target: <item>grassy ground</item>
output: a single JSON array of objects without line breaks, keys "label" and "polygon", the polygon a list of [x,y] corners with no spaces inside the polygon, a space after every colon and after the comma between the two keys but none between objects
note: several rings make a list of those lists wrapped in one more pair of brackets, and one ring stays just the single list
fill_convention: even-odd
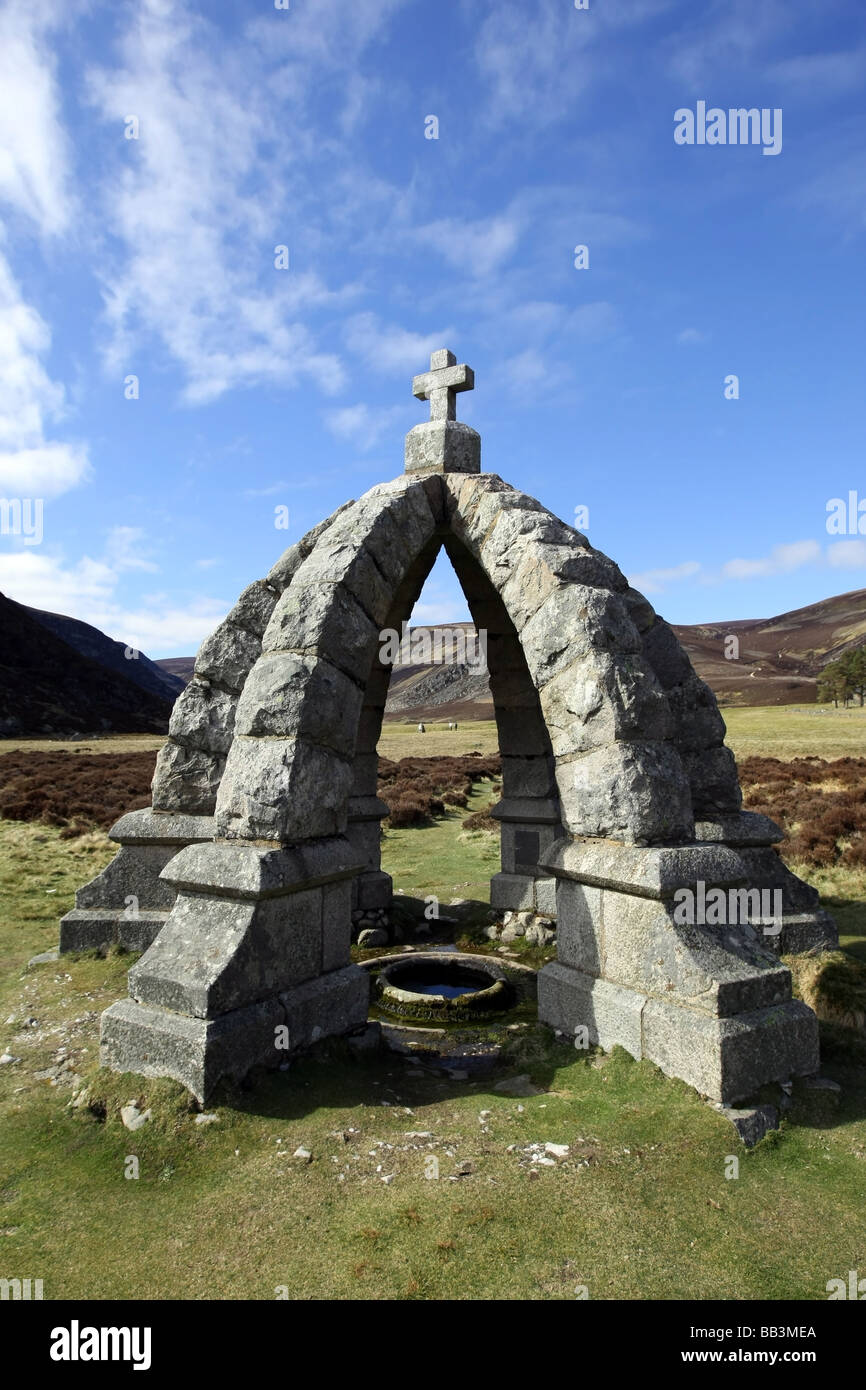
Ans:
[{"label": "grassy ground", "polygon": [[[104,1074],[97,1067],[98,1015],[125,992],[129,955],[88,956],[27,967],[28,958],[55,945],[58,917],[72,905],[73,891],[112,858],[113,846],[100,832],[66,841],[52,828],[0,821],[0,1046],[19,1060],[0,1068],[0,1277],[43,1278],[46,1298],[273,1298],[284,1289],[290,1298],[571,1300],[582,1285],[593,1299],[825,1299],[827,1281],[866,1266],[866,1044],[838,1026],[823,1030],[824,1074],[843,1084],[842,1099],[797,1087],[780,1133],[746,1154],[729,1126],[690,1089],[618,1050],[610,1057],[577,1053],[537,1030],[516,1036],[505,1070],[485,1081],[454,1081],[409,1067],[393,1054],[358,1062],[339,1042],[281,1072],[255,1078],[251,1089],[219,1092],[208,1108],[217,1120],[201,1126],[178,1085]],[[495,835],[463,831],[461,821],[491,796],[489,783],[474,792],[470,807],[424,827],[387,832],[383,862],[405,894],[450,899],[482,897],[497,865]],[[726,710],[734,749],[774,756],[863,752],[847,740],[866,728],[854,712]],[[850,954],[866,961],[866,872],[802,870],[824,894]],[[449,731],[388,724],[380,748],[387,757],[495,750],[495,726],[487,722]],[[529,1074],[539,1093],[510,1098],[492,1089],[500,1075]],[[133,1098],[154,1117],[134,1135],[121,1125],[120,1107]],[[531,1145],[568,1144],[568,1154],[545,1165]],[[120,740],[99,740],[94,748],[120,752]],[[725,1177],[732,1153],[739,1159],[739,1177]],[[311,1151],[310,1162],[291,1156],[300,1145]]]},{"label": "grassy ground", "polygon": [[40,739],[12,738],[0,739],[0,754],[22,751],[64,751],[88,753],[116,753],[146,751],[158,751],[166,741],[164,735],[148,734],[114,734],[98,738],[77,740],[44,738]]},{"label": "grassy ground", "polygon": [[[723,713],[728,729],[728,743],[738,757],[771,756],[786,759],[809,755],[831,758],[866,753],[866,708],[835,709],[831,706],[790,706],[778,707],[724,708]],[[417,723],[384,723],[378,752],[394,760],[408,756],[432,756],[465,754],[474,750],[491,754],[498,750],[495,720],[461,721],[457,730],[448,731],[447,721],[425,722],[426,733],[418,734]],[[157,751],[165,740],[157,735],[116,735],[101,739],[78,742],[66,740],[0,739],[0,754],[24,749],[93,752]]]},{"label": "grassy ground", "polygon": [[[494,1081],[458,1082],[411,1070],[395,1056],[355,1062],[340,1042],[283,1072],[257,1078],[253,1089],[218,1093],[209,1108],[218,1120],[199,1127],[179,1086],[97,1072],[97,1015],[123,993],[130,956],[88,957],[27,967],[28,957],[55,944],[57,917],[71,905],[73,889],[109,859],[112,847],[102,834],[64,842],[54,830],[0,821],[0,1044],[21,1060],[0,1069],[0,1275],[44,1279],[46,1298],[274,1298],[283,1287],[291,1298],[571,1300],[582,1284],[595,1299],[826,1298],[826,1281],[866,1265],[866,1074],[844,1046],[832,1049],[824,1072],[844,1084],[843,1100],[799,1091],[781,1133],[747,1155],[728,1126],[688,1088],[618,1051],[607,1059],[550,1043],[541,1031],[519,1037],[504,1073],[529,1073],[540,1093],[515,1099],[493,1091]],[[432,827],[391,832],[385,841],[386,862],[406,891],[470,898],[493,870],[490,836],[461,832],[462,811]],[[121,1126],[119,1107],[133,1098],[153,1111],[152,1121],[134,1135]],[[539,1165],[531,1144],[568,1144],[567,1156]],[[72,1109],[70,1099],[86,1083],[89,1103]],[[730,1154],[739,1157],[739,1177],[724,1177]],[[291,1157],[300,1145],[312,1151],[310,1163]],[[473,809],[489,795],[489,786],[473,796]]]},{"label": "grassy ground", "polygon": [[810,755],[828,759],[866,754],[866,708],[835,709],[830,705],[726,708],[722,712],[728,728],[727,742],[739,760],[748,756],[768,756],[786,760]]},{"label": "grassy ground", "polygon": [[[792,706],[782,707],[727,708],[722,711],[728,728],[727,742],[739,759],[749,756],[771,756],[785,760],[810,755],[828,759],[866,754],[866,708],[835,709],[827,706]],[[388,723],[384,726],[379,749],[388,758],[470,752],[475,749],[482,753],[494,753],[498,748],[495,721],[461,722],[456,731],[449,731],[444,720],[441,724],[425,723],[425,734],[418,734],[416,725]]]}]

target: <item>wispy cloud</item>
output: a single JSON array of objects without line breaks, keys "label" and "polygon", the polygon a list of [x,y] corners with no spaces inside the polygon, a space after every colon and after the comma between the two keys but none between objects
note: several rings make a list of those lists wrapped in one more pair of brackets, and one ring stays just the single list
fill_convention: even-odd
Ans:
[{"label": "wispy cloud", "polygon": [[689,327],[681,331],[677,336],[677,342],[682,345],[691,346],[699,345],[708,341],[709,335],[693,327]]},{"label": "wispy cloud", "polygon": [[277,495],[286,489],[288,485],[285,479],[281,479],[270,485],[259,488],[248,488],[243,491],[243,496],[253,498]]},{"label": "wispy cloud", "polygon": [[676,566],[649,570],[630,576],[629,581],[632,587],[644,594],[658,594],[663,592],[670,584],[679,582],[695,575],[700,572],[702,567],[699,562],[689,561]]},{"label": "wispy cloud", "polygon": [[792,573],[808,565],[828,563],[837,567],[853,568],[863,562],[860,557],[866,555],[866,543],[856,541],[839,543],[829,546],[825,555],[820,544],[812,539],[774,546],[769,555],[756,558],[734,558],[711,570],[706,569],[700,562],[688,561],[672,567],[653,569],[630,576],[630,582],[635,589],[647,594],[663,593],[670,585],[697,578],[701,584],[717,584],[726,580],[744,581]]},{"label": "wispy cloud", "polygon": [[426,334],[414,332],[397,325],[385,323],[372,311],[351,316],[345,325],[344,336],[349,351],[379,373],[413,373],[423,369],[432,352],[451,343],[455,333],[449,328]]},{"label": "wispy cloud", "polygon": [[109,533],[105,549],[105,561],[115,573],[132,570],[155,572],[159,567],[148,556],[144,529],[130,526],[115,526]]},{"label": "wispy cloud", "polygon": [[[303,139],[279,146],[279,159],[274,158],[273,91],[290,107],[302,102],[312,74],[297,58],[278,66],[282,16],[273,11],[266,29],[249,26],[246,42],[229,48],[219,42],[211,23],[174,0],[143,0],[123,32],[119,67],[104,65],[89,73],[89,92],[101,116],[117,131],[117,164],[102,188],[109,237],[103,280],[110,339],[105,357],[112,370],[130,369],[138,346],[155,337],[183,373],[182,398],[193,405],[213,401],[229,389],[267,384],[289,387],[307,379],[328,395],[342,388],[345,376],[338,356],[320,348],[308,321],[311,311],[346,306],[359,291],[354,284],[330,287],[319,273],[295,264],[288,229],[310,200],[314,150]],[[310,22],[292,18],[292,44],[317,52],[320,80],[326,80],[331,45]],[[139,139],[124,140],[124,121],[129,114],[139,117]],[[337,12],[331,4],[315,8],[326,30]],[[289,269],[275,267],[275,247],[288,246]],[[352,62],[342,43],[333,37],[341,65]],[[349,25],[361,43],[370,23]],[[386,15],[393,6],[378,5],[377,14]]]},{"label": "wispy cloud", "polygon": [[69,140],[63,120],[49,32],[66,17],[54,7],[28,0],[7,0],[0,15],[0,198],[23,215],[45,235],[53,236],[67,229],[73,209],[69,160]]},{"label": "wispy cloud", "polygon": [[516,218],[501,214],[473,221],[452,218],[442,219],[417,227],[413,234],[416,241],[442,257],[445,261],[476,277],[483,277],[497,271],[516,249],[521,235],[521,228]]},{"label": "wispy cloud", "polygon": [[114,638],[149,654],[194,651],[225,615],[230,605],[221,600],[192,594],[185,602],[157,594],[149,596],[137,607],[125,606],[116,591],[123,566],[85,556],[70,565],[58,557],[30,550],[0,555],[0,591],[17,602],[51,612],[59,612],[90,623]]},{"label": "wispy cloud", "polygon": [[769,556],[756,559],[733,558],[722,566],[722,574],[725,578],[742,579],[787,573],[797,570],[808,564],[819,562],[822,557],[821,546],[813,539],[775,546]]},{"label": "wispy cloud", "polygon": [[356,405],[342,408],[326,414],[325,423],[334,436],[352,444],[362,452],[366,452],[375,446],[383,436],[394,429],[396,421],[403,417],[405,412],[403,407],[396,407],[376,409],[361,403]]},{"label": "wispy cloud", "polygon": [[831,567],[846,569],[866,568],[866,540],[854,539],[835,542],[827,547],[827,560]]},{"label": "wispy cloud", "polygon": [[[73,207],[68,164],[68,140],[60,115],[60,103],[47,31],[58,21],[47,7],[13,2],[0,13],[0,205],[9,219],[22,219],[30,236],[33,231],[50,240],[67,229]],[[53,498],[84,481],[91,472],[85,443],[51,441],[48,424],[61,420],[67,410],[64,386],[50,378],[43,362],[51,348],[51,330],[35,306],[27,302],[4,254],[0,254],[0,491],[9,494]],[[0,241],[10,240],[4,228],[0,226]]]}]

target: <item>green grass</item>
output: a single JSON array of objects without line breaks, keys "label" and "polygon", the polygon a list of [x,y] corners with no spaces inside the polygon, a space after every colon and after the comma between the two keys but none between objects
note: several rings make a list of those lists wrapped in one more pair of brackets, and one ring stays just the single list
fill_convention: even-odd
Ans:
[{"label": "green grass", "polygon": [[[728,728],[728,743],[738,758],[754,755],[778,757],[784,759],[812,755],[829,758],[866,755],[866,708],[837,709],[826,705],[724,708],[722,712]],[[417,721],[402,723],[388,720],[383,726],[378,752],[393,760],[408,756],[462,755],[475,750],[487,754],[499,751],[494,720],[460,721],[457,731],[448,731],[446,720],[425,721],[425,734],[417,732]],[[157,735],[117,735],[91,741],[0,739],[0,754],[25,749],[48,751],[114,752],[158,750],[165,740]]]},{"label": "green grass", "polygon": [[728,729],[726,741],[739,760],[751,756],[767,756],[785,760],[807,756],[817,756],[828,760],[848,756],[866,756],[866,708],[835,709],[827,705],[725,708],[721,711]]},{"label": "green grass", "polygon": [[433,894],[446,906],[452,898],[484,899],[489,903],[489,884],[491,876],[499,871],[499,836],[494,832],[462,830],[462,821],[472,813],[483,809],[499,798],[493,792],[490,781],[477,784],[466,809],[451,809],[420,832],[416,827],[385,830],[382,841],[382,867],[392,875],[395,891],[422,898]]},{"label": "green grass", "polygon": [[[529,1073],[545,1092],[518,1101],[493,1092],[493,1081],[465,1083],[411,1075],[394,1055],[358,1063],[336,1042],[281,1073],[257,1076],[252,1089],[219,1092],[209,1106],[219,1122],[200,1128],[178,1085],[97,1071],[98,1013],[123,993],[130,956],[86,957],[27,968],[28,957],[55,944],[57,917],[72,905],[72,892],[113,853],[105,836],[63,842],[56,831],[0,821],[0,1044],[22,1060],[0,1069],[0,1276],[43,1278],[46,1298],[270,1299],[283,1286],[291,1299],[573,1299],[580,1284],[596,1299],[824,1299],[826,1281],[866,1265],[866,1075],[838,1045],[824,1071],[845,1086],[838,1110],[820,1094],[795,1091],[796,1103],[780,1134],[747,1155],[729,1126],[690,1089],[618,1050],[609,1058],[579,1054],[536,1029],[512,1044],[511,1070]],[[490,835],[461,836],[462,812],[424,829],[393,831],[385,838],[385,863],[415,896],[471,897],[496,867]],[[69,1108],[75,1087],[41,1079],[63,1044],[93,1107]],[[571,1145],[567,1160],[532,1171],[519,1149],[539,1140]],[[119,1107],[132,1098],[153,1109],[154,1121],[133,1135],[120,1124]],[[301,1145],[313,1151],[309,1165],[278,1154]],[[740,1158],[739,1178],[725,1180],[726,1157]],[[438,1157],[440,1178],[425,1178],[425,1159]],[[128,1156],[139,1159],[140,1177],[127,1180]],[[407,1138],[407,1131],[431,1131],[431,1140]],[[478,788],[473,803],[489,798],[489,784]]]},{"label": "green grass", "polygon": [[[829,759],[866,755],[866,708],[835,709],[831,706],[726,707],[722,711],[728,730],[727,742],[739,759],[751,756],[773,756],[784,760],[811,755]],[[425,734],[417,733],[417,724],[385,723],[378,750],[391,759],[413,756],[466,753],[475,748],[486,755],[498,750],[495,721],[461,722],[457,731],[448,731],[444,721],[436,724],[427,721]]]}]

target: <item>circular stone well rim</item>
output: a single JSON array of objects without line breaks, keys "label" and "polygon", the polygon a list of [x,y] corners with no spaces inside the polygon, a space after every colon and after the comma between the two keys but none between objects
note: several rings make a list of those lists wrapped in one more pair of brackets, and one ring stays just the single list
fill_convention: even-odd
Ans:
[{"label": "circular stone well rim", "polygon": [[[512,989],[507,974],[498,963],[486,957],[431,952],[427,953],[408,953],[387,957],[387,963],[376,976],[377,1002],[382,1009],[401,1019],[407,1018],[435,1022],[471,1022],[489,1017],[493,1013],[505,1013],[512,1005]],[[467,971],[489,979],[490,983],[484,987],[452,998],[442,995],[419,993],[403,987],[388,977],[413,969],[426,967],[440,969],[447,978],[447,972]]]}]

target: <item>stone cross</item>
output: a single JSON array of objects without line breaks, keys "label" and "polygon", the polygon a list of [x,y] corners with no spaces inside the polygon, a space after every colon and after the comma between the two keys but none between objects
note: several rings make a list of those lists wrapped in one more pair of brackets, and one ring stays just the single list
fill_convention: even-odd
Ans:
[{"label": "stone cross", "polygon": [[474,371],[465,364],[457,365],[455,355],[445,348],[431,353],[430,371],[414,377],[412,389],[415,398],[430,400],[430,421],[444,420],[456,421],[456,393],[474,389]]}]

